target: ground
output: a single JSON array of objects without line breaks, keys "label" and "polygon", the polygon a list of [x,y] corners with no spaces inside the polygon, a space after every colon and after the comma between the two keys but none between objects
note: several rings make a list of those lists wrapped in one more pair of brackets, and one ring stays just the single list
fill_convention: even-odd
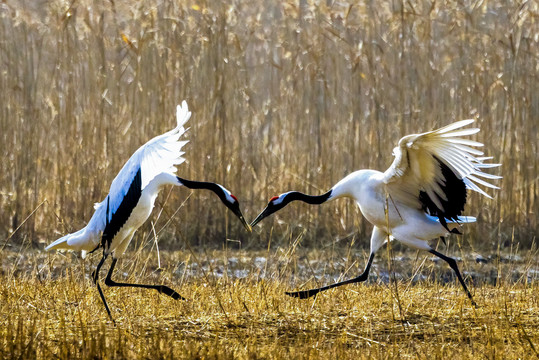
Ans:
[{"label": "ground", "polygon": [[[539,272],[537,252],[506,253],[483,257],[477,254],[458,260],[478,306],[474,308],[445,264],[423,253],[381,251],[375,261],[371,277],[366,284],[348,286],[328,291],[308,300],[293,299],[284,294],[285,290],[322,285],[342,277],[354,276],[362,269],[367,254],[361,251],[354,253],[334,249],[322,251],[278,248],[267,251],[215,250],[202,252],[190,251],[161,251],[159,261],[155,251],[132,252],[121,261],[114,279],[145,283],[162,283],[170,286],[186,297],[187,301],[177,301],[151,290],[103,287],[115,321],[109,319],[89,275],[98,261],[99,253],[83,260],[72,254],[48,253],[33,250],[17,251],[6,249],[0,253],[2,267],[0,283],[0,352],[4,358],[72,358],[76,357],[119,358],[270,358],[418,358],[531,358],[538,356],[539,340]],[[109,265],[107,261],[102,274],[103,279]]]}]

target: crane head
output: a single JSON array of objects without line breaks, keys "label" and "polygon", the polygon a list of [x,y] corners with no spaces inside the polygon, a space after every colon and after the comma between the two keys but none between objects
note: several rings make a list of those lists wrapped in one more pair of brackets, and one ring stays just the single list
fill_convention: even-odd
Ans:
[{"label": "crane head", "polygon": [[280,195],[272,197],[269,201],[267,205],[264,209],[255,219],[250,225],[253,227],[259,222],[263,219],[276,212],[280,210],[293,200],[293,198],[288,196],[295,192],[288,192]]},{"label": "crane head", "polygon": [[233,195],[230,191],[223,186],[219,184],[212,182],[205,182],[189,180],[176,176],[178,186],[181,185],[191,189],[206,189],[211,191],[215,193],[226,207],[230,209],[240,220],[245,228],[250,232],[252,231],[251,227],[246,221],[242,214],[237,197]]},{"label": "crane head", "polygon": [[219,196],[226,207],[230,209],[239,219],[244,227],[245,227],[247,231],[251,232],[252,230],[251,226],[247,223],[240,209],[239,201],[238,201],[237,197],[232,194],[226,189],[224,187],[220,186],[222,188],[224,196]]}]

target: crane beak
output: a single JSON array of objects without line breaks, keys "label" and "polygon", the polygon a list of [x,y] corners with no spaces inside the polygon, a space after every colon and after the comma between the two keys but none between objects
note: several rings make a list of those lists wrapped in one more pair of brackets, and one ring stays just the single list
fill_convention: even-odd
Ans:
[{"label": "crane beak", "polygon": [[245,228],[247,231],[252,232],[252,228],[251,227],[247,222],[243,216],[240,209],[238,207],[237,209],[233,209],[234,214],[238,217],[242,224]]},{"label": "crane beak", "polygon": [[270,210],[269,210],[267,206],[255,219],[255,220],[251,222],[250,226],[253,227],[257,225],[261,220],[270,215],[274,212]]},{"label": "crane beak", "polygon": [[244,215],[239,215],[239,218],[245,228],[248,232],[252,232],[252,228],[246,221],[243,216]]}]

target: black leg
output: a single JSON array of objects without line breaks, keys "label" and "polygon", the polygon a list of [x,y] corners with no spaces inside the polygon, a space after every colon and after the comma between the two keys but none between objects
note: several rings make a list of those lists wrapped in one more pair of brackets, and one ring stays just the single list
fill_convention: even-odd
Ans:
[{"label": "black leg", "polygon": [[103,293],[99,283],[98,281],[99,271],[107,257],[108,256],[104,254],[101,260],[92,274],[92,277],[97,288],[101,298],[109,316],[113,323],[115,323],[115,322],[112,316],[106,300]]},{"label": "black leg", "polygon": [[112,273],[117,263],[117,259],[113,258],[111,266],[105,280],[105,284],[112,287],[136,287],[150,289],[154,289],[161,293],[162,293],[171,297],[174,299],[179,300],[177,299],[186,300],[182,296],[172,289],[164,285],[150,285],[142,284],[122,283],[118,283],[111,279]]},{"label": "black leg", "polygon": [[94,283],[97,283],[98,277],[99,272],[106,259],[107,256],[104,254],[101,259],[96,268],[92,273],[92,277],[94,281]]},{"label": "black leg", "polygon": [[454,259],[440,253],[435,250],[431,249],[433,250],[428,251],[433,254],[447,262],[449,265],[454,271],[459,281],[462,286],[468,297],[471,301],[473,306],[477,307],[476,303],[475,302],[472,297],[472,296],[467,287],[458,268],[457,263]]},{"label": "black leg", "polygon": [[287,295],[294,297],[298,297],[302,299],[308,298],[313,296],[323,291],[340,286],[354,283],[363,282],[367,280],[371,265],[374,257],[374,253],[371,253],[370,258],[369,256],[368,262],[364,271],[362,274],[355,278],[340,282],[329,285],[324,287],[307,290],[294,292],[286,292]]}]

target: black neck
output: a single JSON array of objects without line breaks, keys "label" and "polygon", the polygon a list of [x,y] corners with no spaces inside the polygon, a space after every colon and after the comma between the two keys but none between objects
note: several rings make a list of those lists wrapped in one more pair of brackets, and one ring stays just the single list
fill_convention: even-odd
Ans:
[{"label": "black neck", "polygon": [[288,194],[286,198],[289,202],[297,200],[305,202],[309,204],[314,204],[318,205],[323,203],[327,201],[331,196],[332,190],[329,190],[329,191],[321,195],[316,196],[310,195],[295,191],[294,191]]},{"label": "black neck", "polygon": [[210,182],[206,182],[189,180],[178,177],[177,176],[178,181],[184,186],[191,189],[206,189],[211,191],[218,195],[221,200],[224,201],[225,199],[225,195],[222,189],[218,184]]}]

